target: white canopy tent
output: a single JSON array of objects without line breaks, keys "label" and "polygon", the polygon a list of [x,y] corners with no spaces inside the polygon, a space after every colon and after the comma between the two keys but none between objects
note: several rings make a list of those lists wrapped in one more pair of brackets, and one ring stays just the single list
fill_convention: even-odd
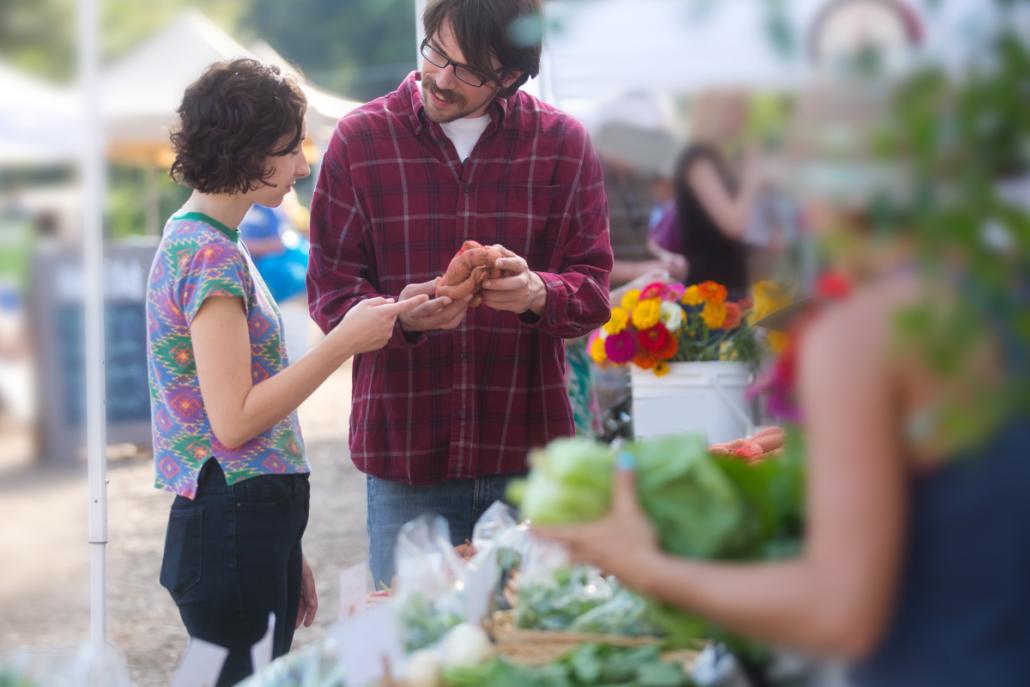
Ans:
[{"label": "white canopy tent", "polygon": [[72,90],[47,83],[25,74],[4,63],[0,63],[0,91],[6,95],[0,102],[0,165],[48,164],[74,161],[79,153],[83,130],[80,104]]},{"label": "white canopy tent", "polygon": [[[778,53],[764,34],[765,0],[702,3],[671,0],[636,0],[631,3],[614,0],[552,0],[546,4],[547,30],[544,53],[545,95],[559,103],[571,99],[606,99],[633,89],[688,94],[709,87],[775,88],[795,86],[803,75],[803,64]],[[794,17],[801,18],[824,0],[800,0],[790,4]]]},{"label": "white canopy tent", "polygon": [[[812,61],[809,49],[813,31],[822,12],[848,5],[830,40],[840,44],[861,39],[862,35],[889,30],[862,0],[787,0],[783,4],[784,28],[791,36],[791,48],[781,53],[769,35],[769,0],[633,0],[546,0],[546,28],[541,71],[541,94],[545,99],[575,114],[585,113],[596,104],[636,91],[685,97],[710,88],[758,91],[799,90],[826,74]],[[995,4],[978,0],[897,0],[896,7],[910,17],[919,44],[904,61],[909,65],[929,61],[957,70],[974,59],[1000,19]],[[1030,8],[1022,8],[1023,27],[1030,27]]]},{"label": "white canopy tent", "polygon": [[189,10],[105,71],[103,78],[103,113],[109,158],[146,167],[146,224],[149,231],[157,231],[160,221],[153,181],[155,170],[169,167],[173,159],[169,138],[184,91],[211,63],[237,57],[252,57],[276,64],[285,71],[296,76],[308,100],[307,124],[310,144],[305,152],[312,163],[330,138],[338,119],[361,103],[333,95],[306,82],[300,73],[266,43],[258,43],[254,50],[248,49],[227,34],[197,10]]},{"label": "white canopy tent", "polygon": [[[288,71],[300,76],[286,61],[265,44],[259,44],[256,51],[244,47],[196,10],[189,10],[106,71],[103,78],[103,109],[110,154],[117,159],[165,166],[171,161],[168,140],[184,90],[213,62],[238,57],[253,57],[277,63]],[[309,137],[318,144],[327,141],[338,119],[360,103],[325,92],[299,78],[309,103],[308,114]]]}]

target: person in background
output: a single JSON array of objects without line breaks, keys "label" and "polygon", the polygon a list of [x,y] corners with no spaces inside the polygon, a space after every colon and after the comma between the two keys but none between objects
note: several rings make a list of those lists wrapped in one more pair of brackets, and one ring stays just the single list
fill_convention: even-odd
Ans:
[{"label": "person in background", "polygon": [[[675,139],[648,114],[651,104],[641,100],[634,94],[628,94],[607,104],[604,120],[596,125],[595,141],[604,169],[605,191],[609,207],[609,221],[614,260],[610,284],[617,292],[633,282],[643,286],[651,281],[672,279],[679,282],[686,278],[688,266],[682,255],[665,249],[649,238],[654,209],[668,192],[675,148]],[[577,363],[568,380],[583,389],[589,374],[592,391],[590,407],[600,414],[601,425],[613,425],[630,397],[628,370],[620,367],[598,368],[589,359],[584,338],[568,342],[569,358]],[[612,302],[617,304],[620,298],[613,295]],[[591,433],[597,433],[596,424]]]},{"label": "person in background", "polygon": [[[594,138],[604,169],[605,191],[609,207],[609,220],[614,260],[611,281],[615,288],[655,270],[663,270],[676,280],[682,281],[687,275],[687,263],[681,254],[666,249],[650,239],[650,230],[654,220],[655,208],[661,206],[669,191],[675,141],[662,127],[644,125],[619,119],[631,117],[632,111],[620,112],[621,99],[612,104],[613,112],[607,115],[614,119],[599,124]],[[633,102],[629,95],[624,102]]]},{"label": "person in background", "polygon": [[181,209],[167,221],[148,279],[146,306],[148,373],[151,396],[155,486],[173,492],[159,581],[169,591],[190,636],[227,648],[228,654],[217,685],[233,685],[252,672],[251,648],[267,631],[270,612],[275,616],[272,651],[276,657],[289,651],[295,628],[313,621],[317,607],[314,579],[300,547],[309,512],[309,471],[295,409],[336,369],[354,354],[380,349],[387,341],[399,315],[426,302],[424,294],[399,304],[378,297],[357,303],[312,351],[287,367],[279,309],[240,238],[238,227],[253,203],[275,208],[298,180],[310,172],[302,151],[306,100],[297,83],[273,67],[248,58],[213,64],[186,91],[179,109],[180,127],[170,136],[175,155],[171,176],[194,190]]},{"label": "person in background", "polygon": [[747,247],[745,241],[756,197],[772,174],[772,168],[752,154],[744,155],[737,174],[732,173],[724,151],[740,140],[747,112],[747,102],[743,95],[732,93],[710,93],[699,97],[692,118],[693,141],[682,152],[677,162],[673,178],[675,197],[652,230],[652,238],[660,247],[683,256],[688,266],[686,284],[694,284],[709,280],[723,284],[732,294],[743,295],[749,284]]}]

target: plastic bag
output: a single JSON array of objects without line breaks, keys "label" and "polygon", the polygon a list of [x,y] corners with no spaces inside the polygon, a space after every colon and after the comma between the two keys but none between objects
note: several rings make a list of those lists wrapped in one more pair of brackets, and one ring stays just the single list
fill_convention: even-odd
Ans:
[{"label": "plastic bag", "polygon": [[423,515],[407,523],[402,527],[398,536],[395,552],[397,566],[396,589],[396,600],[402,634],[402,645],[407,653],[431,645],[440,639],[446,631],[464,620],[464,603],[461,594],[463,588],[464,564],[450,543],[449,528],[445,519],[437,515]]},{"label": "plastic bag", "polygon": [[596,569],[586,566],[559,567],[548,577],[535,576],[529,580],[520,577],[515,617],[516,625],[521,628],[560,631],[568,629],[577,618],[610,600],[613,594],[613,586]]},{"label": "plastic bag", "polygon": [[648,620],[648,605],[644,598],[613,581],[608,580],[614,589],[611,598],[576,618],[569,627],[571,631],[601,634],[609,634],[632,637],[645,636],[658,636],[662,634],[662,630]]},{"label": "plastic bag", "polygon": [[500,543],[500,539],[508,535],[519,526],[514,509],[500,501],[495,501],[483,514],[476,523],[473,530],[472,543],[477,553],[485,552],[491,547]]}]

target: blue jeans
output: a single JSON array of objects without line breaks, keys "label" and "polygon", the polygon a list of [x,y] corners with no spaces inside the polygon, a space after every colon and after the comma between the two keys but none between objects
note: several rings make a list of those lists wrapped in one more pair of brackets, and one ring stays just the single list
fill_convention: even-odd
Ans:
[{"label": "blue jeans", "polygon": [[422,514],[431,513],[444,517],[449,522],[451,542],[455,546],[471,540],[474,525],[487,508],[498,500],[503,500],[508,483],[521,475],[495,475],[472,480],[450,480],[438,484],[414,486],[403,483],[367,476],[367,523],[370,565],[375,585],[392,584],[395,571],[394,551],[398,533],[404,524]]}]

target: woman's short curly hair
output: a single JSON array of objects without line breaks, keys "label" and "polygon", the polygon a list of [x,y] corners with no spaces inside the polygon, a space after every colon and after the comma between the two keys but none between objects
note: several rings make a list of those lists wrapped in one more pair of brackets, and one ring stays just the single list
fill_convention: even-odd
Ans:
[{"label": "woman's short curly hair", "polygon": [[[295,149],[303,137],[303,122],[307,104],[305,96],[294,79],[281,73],[278,67],[247,58],[212,64],[200,78],[187,88],[179,108],[180,126],[169,136],[176,157],[170,171],[173,179],[204,193],[245,193],[268,181],[267,157],[287,154]],[[288,136],[287,144],[281,143]]]}]

